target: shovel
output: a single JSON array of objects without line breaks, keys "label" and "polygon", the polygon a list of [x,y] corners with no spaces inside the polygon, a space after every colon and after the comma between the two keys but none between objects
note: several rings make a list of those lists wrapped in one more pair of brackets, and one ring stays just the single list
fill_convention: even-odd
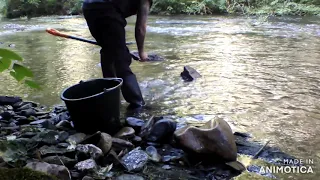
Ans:
[{"label": "shovel", "polygon": [[[77,40],[84,42],[91,43],[89,44],[100,45],[95,41],[86,39],[74,36],[69,35],[64,33],[62,33],[55,29],[51,28],[47,28],[46,31],[47,32],[52,35],[61,37],[66,38]],[[139,62],[140,58],[137,54],[138,53],[130,53],[132,57],[134,60],[138,60]],[[130,43],[126,43],[126,45],[130,45],[135,43],[131,42]]]}]

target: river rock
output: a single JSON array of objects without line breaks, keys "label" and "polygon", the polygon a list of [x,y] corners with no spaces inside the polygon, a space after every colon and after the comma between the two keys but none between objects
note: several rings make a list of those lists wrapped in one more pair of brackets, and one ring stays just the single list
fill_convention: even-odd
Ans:
[{"label": "river rock", "polygon": [[136,145],[137,145],[141,144],[142,140],[142,138],[138,136],[135,136],[132,140],[132,142]]},{"label": "river rock", "polygon": [[18,115],[19,113],[19,115],[28,117],[36,115],[36,111],[35,110],[30,108],[31,109],[20,110],[22,111],[17,112]]},{"label": "river rock", "polygon": [[117,177],[116,178],[115,180],[144,180],[144,178],[143,177],[131,174],[123,174]]},{"label": "river rock", "polygon": [[69,153],[73,153],[75,151],[71,149],[69,150],[65,148],[61,148],[54,146],[49,146],[45,145],[40,148],[39,149],[40,154],[44,156],[55,155],[59,154],[60,155]]},{"label": "river rock", "polygon": [[23,102],[21,101],[23,100],[19,97],[13,96],[0,96],[0,105],[11,105],[11,106],[17,103]]},{"label": "river rock", "polygon": [[237,157],[237,148],[235,143],[235,139],[231,129],[227,122],[222,119],[216,119],[209,121],[200,128],[190,126],[180,129],[175,132],[175,138],[177,143],[187,152],[194,155],[195,158],[202,159],[203,161],[207,160],[211,160],[215,159],[220,160],[227,162],[235,161]]},{"label": "river rock", "polygon": [[143,151],[142,151],[140,147],[138,147],[131,151],[127,154],[121,159],[122,163],[127,170],[127,171],[132,172],[136,172],[141,171],[146,164],[148,160],[149,159],[147,154]]},{"label": "river rock", "polygon": [[126,120],[127,124],[135,130],[135,132],[139,133],[141,129],[141,128],[145,123],[145,121],[137,118],[132,117],[128,117]]},{"label": "river rock", "polygon": [[95,180],[95,179],[89,176],[85,176],[81,179],[84,180]]},{"label": "river rock", "polygon": [[131,127],[123,127],[119,132],[114,135],[114,137],[124,139],[129,139],[134,137],[135,135],[135,130]]},{"label": "river rock", "polygon": [[183,72],[180,73],[182,74],[180,74],[182,78],[186,81],[192,81],[196,79],[201,77],[201,75],[193,68],[189,66],[184,66],[184,68]]},{"label": "river rock", "polygon": [[86,136],[86,134],[82,133],[75,133],[77,134],[70,135],[66,141],[67,142],[71,144],[72,143],[78,144],[79,143],[84,140],[84,139]]},{"label": "river rock", "polygon": [[0,112],[0,116],[1,116],[3,120],[10,120],[14,115],[15,114],[14,111],[5,111],[1,113]]},{"label": "river rock", "polygon": [[103,153],[103,154],[107,154],[110,150],[112,146],[112,138],[109,134],[100,132],[101,131],[97,131],[97,132],[93,134],[86,137],[80,144],[91,144],[95,145],[101,149]]},{"label": "river rock", "polygon": [[[149,53],[148,56],[148,61],[163,61],[164,59],[164,58],[154,53]],[[136,51],[132,52],[131,54],[135,57],[132,59],[136,60],[140,60],[140,57],[138,52]]]},{"label": "river rock", "polygon": [[100,139],[97,145],[102,151],[104,155],[108,153],[110,150],[112,146],[112,138],[109,134],[105,133],[101,133],[100,135]]},{"label": "river rock", "polygon": [[75,169],[76,169],[81,172],[94,172],[98,169],[98,165],[96,164],[95,160],[91,159],[89,159],[79,162],[75,165]]},{"label": "river rock", "polygon": [[163,168],[161,169],[170,170],[171,168],[171,166],[169,165],[165,165],[161,167]]},{"label": "river rock", "polygon": [[77,153],[76,156],[78,161],[79,161],[91,158],[95,160],[97,160],[103,157],[103,153],[101,149],[95,146],[96,145],[88,144],[84,145],[80,144],[81,145],[77,145],[76,149]]},{"label": "river rock", "polygon": [[63,180],[70,180],[69,175],[68,169],[64,166],[57,165],[53,164],[49,164],[44,162],[29,162],[25,167],[33,170],[42,172],[58,177],[58,179]]},{"label": "river rock", "polygon": [[167,143],[170,141],[173,136],[174,132],[176,129],[176,124],[178,124],[174,121],[169,119],[164,119],[157,121],[152,128],[152,129],[149,135],[148,136],[147,140],[152,142],[156,142]]},{"label": "river rock", "polygon": [[45,119],[41,119],[43,120],[39,120],[31,122],[30,125],[39,125],[43,128],[54,130],[56,129],[56,128],[53,122],[49,120]]},{"label": "river rock", "polygon": [[68,133],[63,131],[61,132],[54,131],[52,130],[47,130],[49,131],[45,131],[41,132],[32,138],[36,141],[39,142],[46,144],[53,145],[60,143],[59,142],[65,141],[68,137]]},{"label": "river rock", "polygon": [[75,167],[73,166],[77,163],[75,159],[73,159],[63,156],[49,156],[42,159],[45,162],[49,163],[49,164],[64,165],[67,167]]},{"label": "river rock", "polygon": [[64,120],[60,121],[60,122],[56,124],[56,127],[60,130],[68,130],[73,128],[70,122],[66,120]]},{"label": "river rock", "polygon": [[130,142],[122,139],[116,138],[112,138],[112,148],[116,151],[118,152],[125,149],[130,149],[130,150],[134,148],[134,145]]},{"label": "river rock", "polygon": [[140,137],[144,139],[144,138],[148,137],[148,136],[150,133],[156,121],[153,115],[141,128],[141,130],[139,134]]},{"label": "river rock", "polygon": [[161,158],[161,156],[158,152],[156,148],[152,146],[148,146],[146,149],[146,153],[149,155],[150,159],[151,160],[155,162],[160,162]]}]

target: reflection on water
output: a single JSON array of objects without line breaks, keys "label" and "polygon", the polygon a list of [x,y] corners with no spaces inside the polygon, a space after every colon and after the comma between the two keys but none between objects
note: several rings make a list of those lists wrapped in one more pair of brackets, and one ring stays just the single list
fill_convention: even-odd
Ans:
[{"label": "reflection on water", "polygon": [[[320,106],[319,102],[320,68],[320,23],[319,18],[291,18],[271,19],[265,22],[252,18],[214,17],[150,17],[146,46],[147,50],[160,54],[166,58],[165,62],[140,63],[133,60],[132,67],[139,80],[146,101],[157,109],[149,113],[160,114],[190,115],[197,114],[206,114],[223,116],[229,119],[240,128],[252,132],[259,138],[265,138],[272,139],[273,145],[281,147],[283,151],[296,156],[315,160],[315,173],[319,167],[320,131]],[[36,79],[45,89],[40,92],[34,92],[16,83],[8,75],[2,75],[0,90],[2,94],[19,95],[46,105],[53,105],[61,102],[59,96],[62,89],[86,79],[101,77],[99,62],[99,47],[81,42],[54,37],[44,32],[47,27],[52,27],[80,36],[92,39],[90,34],[82,17],[42,17],[31,21],[17,20],[0,22],[0,41],[5,43],[0,46],[6,46],[10,43],[16,44],[15,48],[26,59],[25,64],[31,68],[36,74]],[[199,71],[203,77],[194,82],[188,83],[183,82],[179,76],[185,65],[190,65]],[[128,19],[127,36],[127,41],[134,41],[134,19]],[[13,29],[3,28],[7,24],[18,24],[25,27],[23,31],[12,33]],[[310,176],[302,175],[304,179],[317,179],[315,174]],[[130,50],[136,50],[136,46],[132,45]],[[295,174],[293,178],[299,179]]]}]

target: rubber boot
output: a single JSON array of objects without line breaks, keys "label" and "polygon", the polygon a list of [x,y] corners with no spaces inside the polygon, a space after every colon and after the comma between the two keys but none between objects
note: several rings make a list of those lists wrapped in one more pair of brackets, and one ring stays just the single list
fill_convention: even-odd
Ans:
[{"label": "rubber boot", "polygon": [[138,83],[135,75],[133,74],[130,75],[125,77],[123,77],[123,85],[121,86],[122,94],[125,100],[130,104],[128,107],[128,109],[132,109],[139,108],[145,106],[145,103]]}]

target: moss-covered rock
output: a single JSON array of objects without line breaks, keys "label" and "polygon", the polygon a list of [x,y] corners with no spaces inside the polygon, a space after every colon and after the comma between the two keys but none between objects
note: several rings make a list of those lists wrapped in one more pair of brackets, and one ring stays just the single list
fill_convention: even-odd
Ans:
[{"label": "moss-covered rock", "polygon": [[30,170],[32,169],[24,168],[16,168],[12,169],[4,168],[0,168],[0,174],[1,180],[59,180],[55,177],[41,172]]}]

